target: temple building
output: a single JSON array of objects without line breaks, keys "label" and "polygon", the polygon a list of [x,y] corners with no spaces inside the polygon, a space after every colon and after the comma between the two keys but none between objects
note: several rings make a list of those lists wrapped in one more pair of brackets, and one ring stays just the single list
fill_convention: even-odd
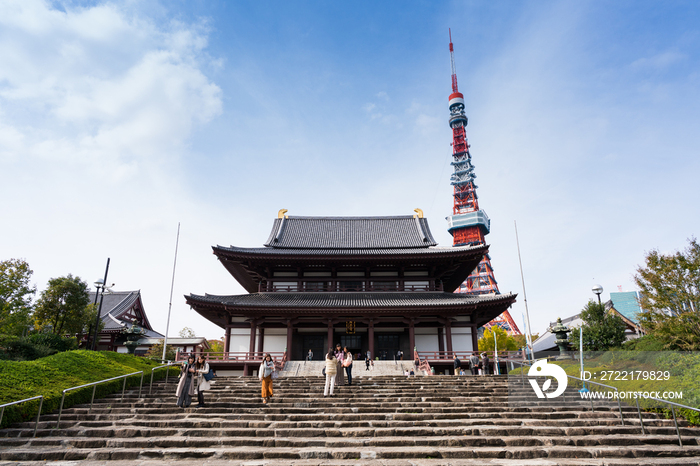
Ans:
[{"label": "temple building", "polygon": [[436,357],[445,358],[454,351],[471,351],[477,349],[477,328],[502,313],[515,301],[515,294],[481,295],[477,296],[453,293],[488,252],[488,245],[438,248],[421,210],[417,215],[381,217],[306,217],[288,216],[281,210],[263,247],[252,248],[215,246],[212,251],[248,294],[223,296],[191,294],[185,297],[191,308],[225,330],[225,357],[228,368],[242,370],[246,375],[260,352],[285,353],[288,360],[303,360],[310,348],[319,360],[329,346],[339,343],[355,353],[370,351],[373,357],[392,359],[399,349],[411,360],[415,351],[434,353]]}]

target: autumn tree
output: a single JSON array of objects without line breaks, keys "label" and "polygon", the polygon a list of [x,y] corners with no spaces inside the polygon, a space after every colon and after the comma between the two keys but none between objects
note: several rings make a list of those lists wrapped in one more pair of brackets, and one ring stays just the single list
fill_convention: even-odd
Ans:
[{"label": "autumn tree", "polygon": [[495,347],[495,343],[497,343],[497,348],[499,352],[504,351],[513,351],[519,349],[515,339],[511,336],[503,329],[497,326],[493,326],[490,328],[485,328],[482,338],[479,339],[478,344],[479,351],[494,351]]},{"label": "autumn tree", "polygon": [[20,335],[26,331],[31,324],[32,300],[36,292],[36,287],[30,285],[30,279],[33,272],[26,261],[19,259],[11,259],[0,262],[0,334]]},{"label": "autumn tree", "polygon": [[90,304],[88,294],[88,285],[78,277],[74,277],[70,274],[65,277],[54,278],[50,280],[47,289],[42,292],[41,296],[37,302],[34,314],[34,321],[37,329],[61,335],[66,334],[82,336],[88,329],[95,316],[96,310]]},{"label": "autumn tree", "polygon": [[[586,351],[604,351],[614,347],[620,347],[626,338],[625,333],[626,325],[619,316],[610,312],[606,312],[605,306],[594,301],[590,300],[580,313],[580,317],[583,322],[581,326],[583,330],[583,349]],[[573,348],[579,349],[580,344],[580,332],[579,328],[572,328],[569,340]]]},{"label": "autumn tree", "polygon": [[666,349],[694,351],[700,350],[700,245],[695,238],[690,238],[688,247],[683,251],[677,251],[672,254],[662,254],[657,250],[653,250],[645,256],[645,266],[638,267],[634,279],[640,290],[640,306],[643,311],[639,316],[641,325],[646,332],[662,343]]}]

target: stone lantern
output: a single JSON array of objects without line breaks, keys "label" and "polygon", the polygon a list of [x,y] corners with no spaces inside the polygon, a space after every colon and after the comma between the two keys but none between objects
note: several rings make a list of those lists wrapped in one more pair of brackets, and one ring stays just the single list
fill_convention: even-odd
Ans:
[{"label": "stone lantern", "polygon": [[123,329],[122,332],[128,340],[124,343],[126,347],[129,354],[134,354],[135,350],[138,345],[138,341],[142,336],[145,332],[143,328],[138,325],[135,318],[131,327],[132,328]]},{"label": "stone lantern", "polygon": [[563,359],[568,358],[568,334],[572,331],[562,323],[561,318],[558,318],[556,324],[548,329],[548,330],[556,336],[555,342],[558,347],[560,352],[560,356],[558,356],[558,359]]}]

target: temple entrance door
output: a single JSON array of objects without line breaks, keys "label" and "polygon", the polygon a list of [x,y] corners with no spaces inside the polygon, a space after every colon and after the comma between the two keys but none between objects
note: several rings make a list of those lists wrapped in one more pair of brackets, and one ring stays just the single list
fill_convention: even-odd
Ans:
[{"label": "temple entrance door", "polygon": [[399,344],[399,334],[376,334],[376,353],[375,357],[379,357],[380,360],[393,360],[400,347]]},{"label": "temple entrance door", "polygon": [[302,351],[303,359],[307,359],[309,348],[313,353],[313,360],[320,361],[324,359],[327,349],[324,349],[324,335],[303,335],[303,346]]},{"label": "temple entrance door", "polygon": [[362,335],[341,335],[341,348],[347,346],[351,354],[355,355],[362,352]]}]

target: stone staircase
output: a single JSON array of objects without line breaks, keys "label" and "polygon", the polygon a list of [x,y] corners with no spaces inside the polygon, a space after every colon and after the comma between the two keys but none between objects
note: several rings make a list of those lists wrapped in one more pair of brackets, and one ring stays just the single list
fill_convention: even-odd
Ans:
[{"label": "stone staircase", "polygon": [[641,433],[636,407],[623,406],[626,426],[622,426],[617,405],[595,400],[593,412],[589,402],[576,401],[575,389],[567,393],[568,402],[556,407],[541,406],[534,400],[523,407],[509,406],[507,376],[477,376],[396,377],[371,375],[357,378],[352,387],[339,387],[334,397],[323,398],[323,379],[317,376],[283,377],[274,382],[275,395],[270,405],[261,404],[259,380],[251,377],[219,377],[206,395],[207,407],[182,409],[175,407],[174,384],[155,383],[152,395],[138,398],[138,390],[128,391],[122,403],[118,394],[96,401],[91,413],[85,404],[64,410],[59,428],[55,429],[57,413],[42,415],[36,439],[32,437],[34,422],[22,423],[0,431],[0,464],[42,464],[53,461],[70,464],[146,465],[150,464],[307,465],[365,464],[378,465],[641,465],[700,465],[700,430],[682,423],[681,432],[685,447],[679,447],[673,420],[660,419],[655,413],[643,413],[646,435]]},{"label": "stone staircase", "polygon": [[[353,362],[353,378],[362,377],[393,376],[395,377],[403,375],[405,371],[414,367],[412,361],[374,361],[374,364],[368,372],[366,369],[366,364],[363,360]],[[285,364],[284,370],[280,372],[281,377],[298,377],[320,376],[325,365],[325,361],[290,361]]]}]

